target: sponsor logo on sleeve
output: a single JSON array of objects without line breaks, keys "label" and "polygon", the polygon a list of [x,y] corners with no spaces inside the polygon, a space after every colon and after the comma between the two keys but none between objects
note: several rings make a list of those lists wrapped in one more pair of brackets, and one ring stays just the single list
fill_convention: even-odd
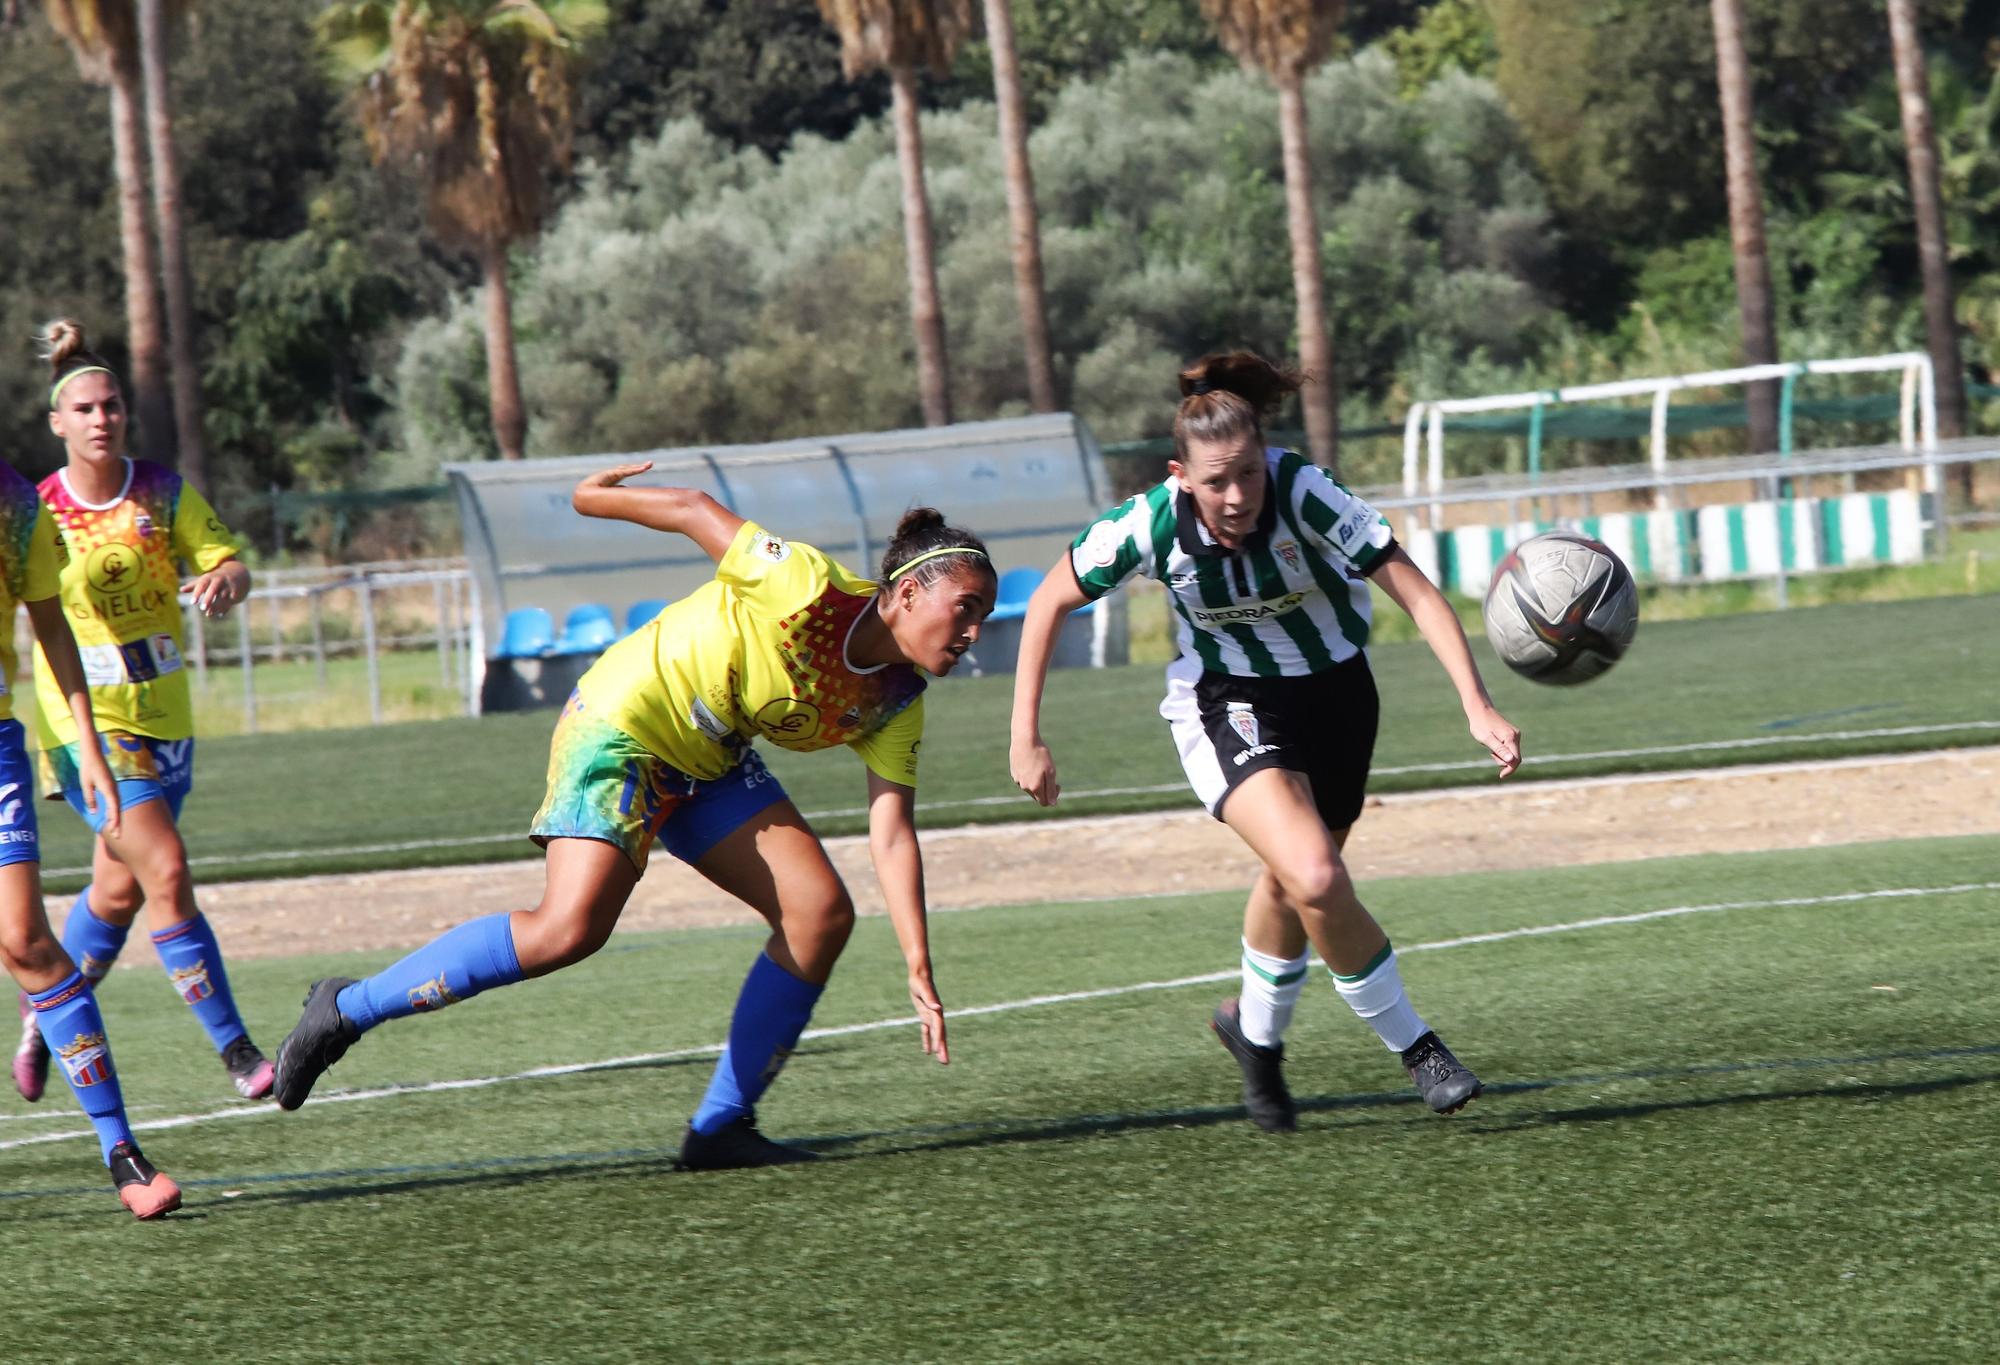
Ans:
[{"label": "sponsor logo on sleeve", "polygon": [[1089,568],[1104,568],[1113,564],[1126,537],[1115,520],[1104,520],[1092,526],[1080,548],[1080,557]]},{"label": "sponsor logo on sleeve", "polygon": [[712,739],[719,741],[726,739],[732,731],[700,697],[692,699],[689,710],[689,721],[699,730]]},{"label": "sponsor logo on sleeve", "polygon": [[1367,541],[1368,533],[1377,518],[1374,510],[1366,505],[1358,503],[1336,527],[1335,536],[1337,543],[1345,549]]},{"label": "sponsor logo on sleeve", "polygon": [[755,537],[750,548],[752,553],[773,563],[781,563],[791,554],[791,548],[787,541],[777,536],[766,533]]}]

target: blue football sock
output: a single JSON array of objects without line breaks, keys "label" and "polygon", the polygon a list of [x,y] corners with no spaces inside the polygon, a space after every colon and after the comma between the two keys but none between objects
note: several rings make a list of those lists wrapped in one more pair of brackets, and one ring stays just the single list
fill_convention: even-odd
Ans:
[{"label": "blue football sock", "polygon": [[760,954],[747,977],[734,1010],[728,1042],[691,1125],[698,1133],[709,1134],[750,1113],[776,1077],[806,1027],[823,987],[805,982],[776,964],[767,954]]},{"label": "blue football sock", "polygon": [[177,992],[193,1011],[219,1054],[247,1032],[234,1003],[219,946],[205,916],[200,915],[150,936],[154,947]]},{"label": "blue football sock", "polygon": [[132,1140],[104,1026],[88,982],[79,972],[75,972],[52,989],[29,996],[39,1029],[54,1058],[60,1063],[76,1100],[94,1126],[106,1164],[116,1143]]},{"label": "blue football sock", "polygon": [[97,917],[89,905],[91,887],[87,885],[75,901],[67,918],[62,936],[63,946],[85,979],[94,983],[106,976],[122,950],[129,932],[129,925],[113,925]]},{"label": "blue football sock", "polygon": [[522,979],[511,930],[511,912],[501,912],[461,924],[383,971],[343,989],[336,998],[340,1012],[363,1032],[382,1022],[416,1013],[433,1011],[496,987],[512,984]]}]

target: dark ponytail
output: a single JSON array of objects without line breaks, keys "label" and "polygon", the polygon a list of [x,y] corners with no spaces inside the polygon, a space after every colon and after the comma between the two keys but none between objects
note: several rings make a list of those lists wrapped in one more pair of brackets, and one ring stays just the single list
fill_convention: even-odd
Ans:
[{"label": "dark ponytail", "polygon": [[970,564],[989,574],[995,573],[983,542],[969,531],[948,525],[941,511],[928,507],[916,507],[904,512],[885,551],[879,577],[880,588],[886,592],[896,579],[897,570],[934,551],[963,550],[964,554],[938,554],[912,566],[905,576],[926,587]]},{"label": "dark ponytail", "polygon": [[1179,387],[1183,397],[1176,414],[1173,431],[1176,459],[1186,460],[1190,441],[1223,442],[1254,434],[1261,446],[1264,420],[1273,414],[1286,398],[1299,390],[1304,379],[1298,371],[1275,364],[1252,351],[1207,354],[1184,368],[1179,375]]}]

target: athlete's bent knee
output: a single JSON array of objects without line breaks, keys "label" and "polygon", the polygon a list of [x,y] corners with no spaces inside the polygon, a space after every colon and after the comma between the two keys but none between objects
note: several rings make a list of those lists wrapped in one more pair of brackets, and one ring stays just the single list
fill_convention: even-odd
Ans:
[{"label": "athlete's bent knee", "polygon": [[607,943],[614,924],[610,921],[601,922],[586,914],[553,910],[543,907],[527,916],[529,932],[515,934],[516,955],[523,972],[537,975],[572,965],[593,955]]},{"label": "athlete's bent knee", "polygon": [[1303,911],[1325,911],[1333,909],[1352,894],[1351,879],[1341,859],[1307,855],[1293,859],[1275,870],[1279,886],[1286,898]]}]

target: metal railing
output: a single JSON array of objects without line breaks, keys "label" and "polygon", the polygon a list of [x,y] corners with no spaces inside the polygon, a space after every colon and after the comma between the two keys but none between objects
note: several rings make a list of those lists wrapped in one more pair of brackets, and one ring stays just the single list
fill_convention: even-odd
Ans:
[{"label": "metal railing", "polygon": [[[186,652],[199,684],[206,689],[210,667],[241,669],[243,729],[254,734],[259,728],[258,666],[312,658],[317,688],[329,691],[328,659],[359,654],[365,660],[368,720],[377,725],[385,719],[381,663],[384,652],[429,649],[437,653],[439,687],[458,695],[464,714],[476,714],[482,661],[477,586],[462,560],[424,560],[306,569],[265,570],[253,574],[253,590],[225,621],[210,621],[190,606],[184,608]],[[401,613],[416,628],[385,632],[382,608],[384,597],[408,599],[415,589],[416,602],[400,601]],[[352,616],[335,618],[346,631],[329,632],[329,603],[343,594],[351,598]],[[304,623],[288,620],[290,604],[303,604]],[[300,642],[287,637],[302,624],[308,637]],[[264,641],[256,639],[260,615],[266,627]]]}]

